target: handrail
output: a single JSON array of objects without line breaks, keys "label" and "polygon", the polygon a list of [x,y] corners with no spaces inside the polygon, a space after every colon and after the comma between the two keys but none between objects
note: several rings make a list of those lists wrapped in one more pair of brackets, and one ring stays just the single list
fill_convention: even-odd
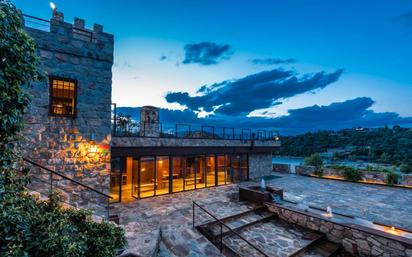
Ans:
[{"label": "handrail", "polygon": [[90,190],[107,198],[112,199],[113,199],[113,197],[104,193],[101,192],[89,186],[70,178],[64,175],[50,169],[42,165],[23,157],[22,158],[23,160],[35,166],[45,170],[53,174],[61,177],[70,181],[74,183]]},{"label": "handrail", "polygon": [[37,17],[31,15],[25,14],[23,14],[23,16],[34,19],[49,23],[51,22],[48,20]]},{"label": "handrail", "polygon": [[194,220],[195,215],[194,214],[194,208],[195,204],[197,206],[213,218],[226,228],[231,232],[237,236],[244,241],[253,248],[266,257],[270,257],[269,256],[256,246],[251,243],[238,233],[236,232],[224,223],[219,219],[204,208],[194,201],[193,202],[193,226],[195,225]]}]

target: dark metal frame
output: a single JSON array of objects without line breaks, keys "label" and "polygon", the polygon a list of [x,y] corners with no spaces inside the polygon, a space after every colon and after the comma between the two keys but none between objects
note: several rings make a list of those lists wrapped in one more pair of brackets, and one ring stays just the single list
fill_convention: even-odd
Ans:
[{"label": "dark metal frame", "polygon": [[[48,77],[49,81],[49,116],[75,118],[77,117],[77,113],[78,93],[78,83],[77,79],[67,78],[51,75]],[[66,114],[59,114],[53,113],[53,86],[53,80],[59,80],[64,81],[71,82],[75,84],[74,97],[74,104],[73,108],[74,110],[73,114],[68,115]]]}]

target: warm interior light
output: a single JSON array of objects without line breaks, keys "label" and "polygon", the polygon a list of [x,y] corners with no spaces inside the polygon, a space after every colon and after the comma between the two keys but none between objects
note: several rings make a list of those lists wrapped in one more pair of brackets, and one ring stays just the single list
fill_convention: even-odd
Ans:
[{"label": "warm interior light", "polygon": [[141,171],[145,171],[145,168],[141,168]]},{"label": "warm interior light", "polygon": [[52,10],[55,10],[56,9],[56,5],[52,2],[50,2],[49,5]]},{"label": "warm interior light", "polygon": [[94,142],[93,144],[91,143],[90,142],[89,152],[92,153],[96,153],[97,151],[97,146]]}]

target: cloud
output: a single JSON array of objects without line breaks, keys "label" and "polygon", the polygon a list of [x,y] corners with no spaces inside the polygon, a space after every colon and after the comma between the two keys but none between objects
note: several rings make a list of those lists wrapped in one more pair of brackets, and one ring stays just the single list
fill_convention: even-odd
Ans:
[{"label": "cloud", "polygon": [[299,75],[292,71],[280,69],[274,69],[269,71],[265,71],[250,75],[240,79],[225,81],[211,85],[204,85],[196,92],[201,95],[191,96],[186,92],[168,92],[165,98],[170,103],[178,103],[188,108],[193,111],[199,111],[202,109],[207,112],[213,111],[217,114],[236,116],[242,115],[244,116],[257,109],[269,108],[275,105],[279,104],[279,100],[326,87],[328,85],[338,80],[342,73],[341,69],[331,73],[324,72],[324,71],[312,74]]},{"label": "cloud", "polygon": [[227,44],[221,45],[211,42],[202,42],[200,43],[190,44],[186,44],[184,47],[185,54],[185,58],[182,63],[187,64],[196,63],[202,65],[214,65],[218,64],[222,60],[228,59],[233,52],[230,45]]},{"label": "cloud", "polygon": [[[214,115],[204,118],[200,118],[193,112],[187,109],[183,111],[175,110],[161,109],[160,116],[163,128],[173,129],[175,123],[185,123],[192,124],[194,129],[203,125],[215,126],[217,131],[225,127],[279,130],[283,135],[300,134],[310,131],[325,130],[336,130],[345,128],[360,127],[379,127],[387,125],[391,126],[395,125],[412,126],[412,117],[400,117],[397,113],[391,112],[377,113],[370,109],[375,102],[370,98],[364,97],[357,98],[324,106],[315,105],[302,108],[289,110],[288,115],[275,118],[236,116],[223,116]],[[139,119],[140,108],[119,107],[118,112],[132,115],[135,119]]]},{"label": "cloud", "polygon": [[265,58],[261,59],[257,58],[258,59],[253,59],[249,61],[252,63],[258,65],[269,65],[286,64],[290,64],[295,62],[296,60],[292,58],[285,59],[275,58]]}]

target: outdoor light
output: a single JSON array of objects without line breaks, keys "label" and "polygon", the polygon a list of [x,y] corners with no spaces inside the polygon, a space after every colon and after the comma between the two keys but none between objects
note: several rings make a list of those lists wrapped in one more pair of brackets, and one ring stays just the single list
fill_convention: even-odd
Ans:
[{"label": "outdoor light", "polygon": [[56,9],[56,5],[52,2],[49,3],[50,8],[54,11]]},{"label": "outdoor light", "polygon": [[90,136],[89,151],[91,153],[96,153],[97,151],[97,146],[95,140],[95,134],[93,133],[92,132]]}]

